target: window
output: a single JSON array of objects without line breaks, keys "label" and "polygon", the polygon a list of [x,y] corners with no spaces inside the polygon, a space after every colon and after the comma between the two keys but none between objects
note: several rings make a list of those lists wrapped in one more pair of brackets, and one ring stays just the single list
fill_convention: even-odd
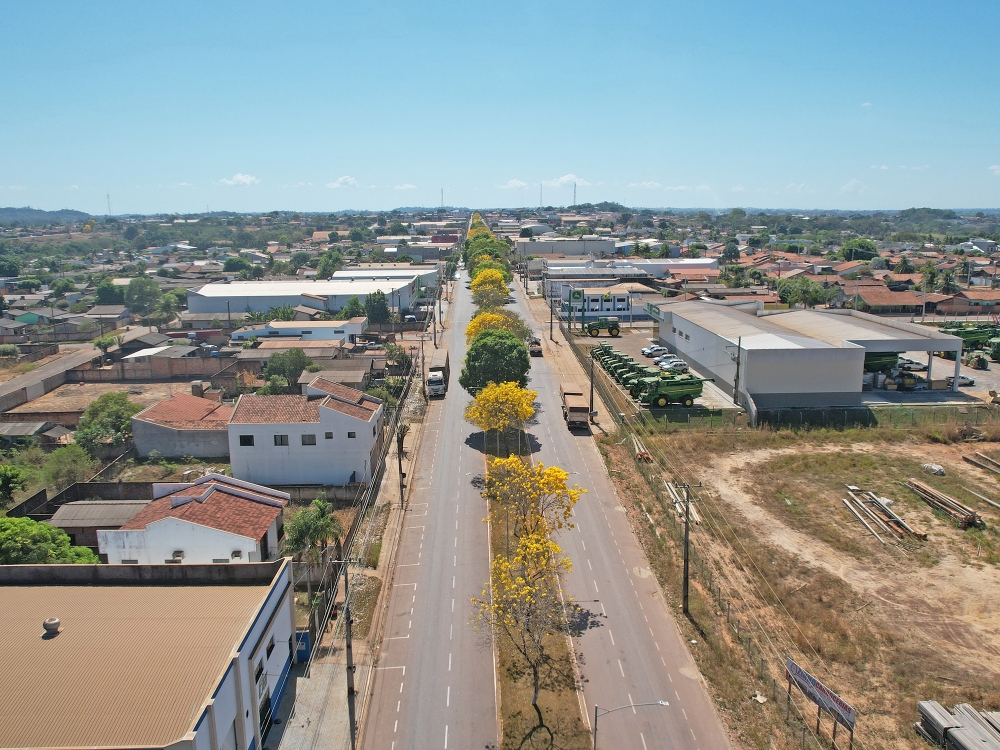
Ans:
[{"label": "window", "polygon": [[274,437],[274,446],[288,446],[289,444],[288,435],[279,435],[275,434]]},{"label": "window", "polygon": [[275,645],[274,637],[272,635],[266,648],[266,657],[270,657]]},{"label": "window", "polygon": [[131,565],[136,565],[138,564],[138,560],[136,559],[122,559],[120,564]]},{"label": "window", "polygon": [[228,563],[229,561],[228,559],[222,558],[213,558],[212,562],[215,563]]},{"label": "window", "polygon": [[333,439],[333,432],[326,432],[325,435],[325,439]]},{"label": "window", "polygon": [[301,434],[301,444],[305,446],[306,445],[316,445],[316,434]]},{"label": "window", "polygon": [[302,330],[301,333],[301,335],[308,335],[312,334],[312,331],[310,330]]},{"label": "window", "polygon": [[373,426],[372,430],[373,436],[374,438],[376,435],[376,427]]},{"label": "window", "polygon": [[686,341],[690,341],[690,335],[685,335],[685,339]]},{"label": "window", "polygon": [[352,431],[349,431],[348,433],[348,437],[349,439],[353,439],[356,438],[356,433]]},{"label": "window", "polygon": [[676,333],[677,331],[676,327],[672,327],[672,333]]},{"label": "window", "polygon": [[239,445],[242,447],[254,447],[254,435],[239,435]]},{"label": "window", "polygon": [[264,672],[263,661],[258,663],[255,672],[255,677],[254,679],[255,683],[259,682],[261,677]]}]

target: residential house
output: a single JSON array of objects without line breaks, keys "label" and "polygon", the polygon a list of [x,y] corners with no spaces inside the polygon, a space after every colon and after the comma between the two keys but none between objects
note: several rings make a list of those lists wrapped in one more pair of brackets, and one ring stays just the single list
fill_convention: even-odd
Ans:
[{"label": "residential house", "polygon": [[154,499],[118,529],[97,531],[100,553],[107,555],[109,564],[196,564],[262,562],[280,557],[280,542],[284,535],[283,512],[290,495],[266,487],[216,474],[209,474],[190,483],[154,485]]},{"label": "residential house", "polygon": [[271,485],[317,485],[338,486],[369,481],[381,450],[383,406],[380,400],[334,382],[316,379],[309,385],[321,393],[319,398],[295,395],[264,396],[248,393],[241,396],[228,426],[230,464],[234,477]]},{"label": "residential house", "polygon": [[881,285],[862,285],[855,290],[848,288],[845,292],[847,296],[844,303],[844,307],[853,307],[856,302],[857,309],[874,314],[911,314],[921,312],[923,303],[922,297],[911,291],[892,291]]},{"label": "residential house", "polygon": [[132,339],[121,344],[119,348],[120,353],[124,356],[135,354],[145,349],[160,347],[170,345],[171,338],[161,333],[151,332]]},{"label": "residential house", "polygon": [[0,318],[0,344],[16,344],[29,342],[30,338],[29,333],[36,331],[35,326],[29,324],[21,321],[5,318]]},{"label": "residential house", "polygon": [[234,412],[233,407],[223,405],[218,401],[181,393],[159,402],[134,415],[131,420],[134,443],[140,457],[148,457],[154,449],[163,457],[190,456],[200,458],[228,458],[229,452],[228,433],[228,422]]},{"label": "residential house", "polygon": [[[72,545],[92,548],[96,553],[99,549],[98,530],[117,530],[147,506],[150,500],[84,500],[68,502],[59,506],[47,523],[62,530],[69,535]],[[107,558],[101,561],[107,563]]]},{"label": "residential house", "polygon": [[971,288],[959,291],[949,300],[941,302],[937,305],[938,312],[949,314],[992,314],[1000,310],[1000,290]]},{"label": "residential house", "polygon": [[89,319],[96,321],[106,326],[110,325],[116,328],[120,325],[125,325],[131,321],[131,314],[129,308],[124,305],[96,305],[84,314]]}]

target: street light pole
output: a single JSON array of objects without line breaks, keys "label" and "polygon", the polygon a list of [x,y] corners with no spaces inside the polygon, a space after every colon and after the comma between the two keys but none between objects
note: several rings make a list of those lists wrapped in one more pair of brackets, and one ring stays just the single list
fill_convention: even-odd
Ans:
[{"label": "street light pole", "polygon": [[632,703],[612,709],[600,709],[595,703],[594,710],[593,741],[593,750],[597,750],[597,740],[598,718],[611,713],[628,708],[634,708],[646,706],[670,706],[667,701],[660,700],[655,702],[649,702],[636,704]]}]

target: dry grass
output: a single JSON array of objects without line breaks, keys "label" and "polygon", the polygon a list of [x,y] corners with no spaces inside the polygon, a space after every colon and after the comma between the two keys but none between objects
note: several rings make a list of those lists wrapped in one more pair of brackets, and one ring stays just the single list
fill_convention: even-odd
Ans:
[{"label": "dry grass", "polygon": [[[746,701],[758,689],[768,697],[786,654],[797,658],[855,703],[860,715],[858,738],[860,747],[921,748],[910,728],[918,699],[933,698],[949,705],[964,701],[995,709],[1000,701],[994,687],[1000,675],[994,629],[949,604],[940,605],[949,595],[960,600],[985,564],[984,582],[997,559],[999,514],[974,500],[963,487],[997,498],[1000,483],[960,461],[975,448],[987,454],[1000,453],[988,444],[960,445],[964,425],[951,423],[904,431],[894,429],[657,431],[644,442],[688,480],[705,479],[715,490],[702,491],[704,523],[693,537],[743,629],[757,635],[752,664],[700,579],[693,584],[691,606],[694,624],[680,619],[682,629],[701,642],[694,652],[737,745],[756,748],[791,747],[781,714],[770,700],[762,707]],[[630,503],[630,516],[668,598],[680,598],[679,548],[670,535],[677,522],[651,494],[629,451],[608,437],[600,444],[623,498]],[[855,484],[896,500],[895,509],[912,524],[931,533],[927,543],[908,542],[906,550],[897,552],[881,547],[843,507],[844,483]],[[987,529],[964,531],[926,506],[899,482],[914,476],[983,512]],[[947,476],[933,476],[920,469],[925,460],[946,464]],[[764,680],[759,675],[761,652],[766,660]],[[947,590],[950,575],[962,582]],[[734,495],[747,498],[742,505],[733,505]]]},{"label": "dry grass", "polygon": [[355,597],[352,609],[352,617],[354,621],[352,632],[354,638],[363,639],[367,638],[371,629],[375,609],[383,582],[378,577],[355,573],[352,577],[351,584]]}]

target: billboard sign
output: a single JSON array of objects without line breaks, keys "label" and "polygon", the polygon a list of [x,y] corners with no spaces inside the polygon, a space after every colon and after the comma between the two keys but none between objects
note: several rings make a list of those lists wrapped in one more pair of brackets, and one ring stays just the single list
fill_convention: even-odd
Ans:
[{"label": "billboard sign", "polygon": [[583,299],[583,289],[572,289],[570,295],[570,299],[574,301],[579,301]]},{"label": "billboard sign", "polygon": [[786,659],[786,676],[788,680],[796,685],[806,696],[837,721],[853,732],[856,719],[856,710],[828,688],[825,685],[794,662],[790,657]]}]

